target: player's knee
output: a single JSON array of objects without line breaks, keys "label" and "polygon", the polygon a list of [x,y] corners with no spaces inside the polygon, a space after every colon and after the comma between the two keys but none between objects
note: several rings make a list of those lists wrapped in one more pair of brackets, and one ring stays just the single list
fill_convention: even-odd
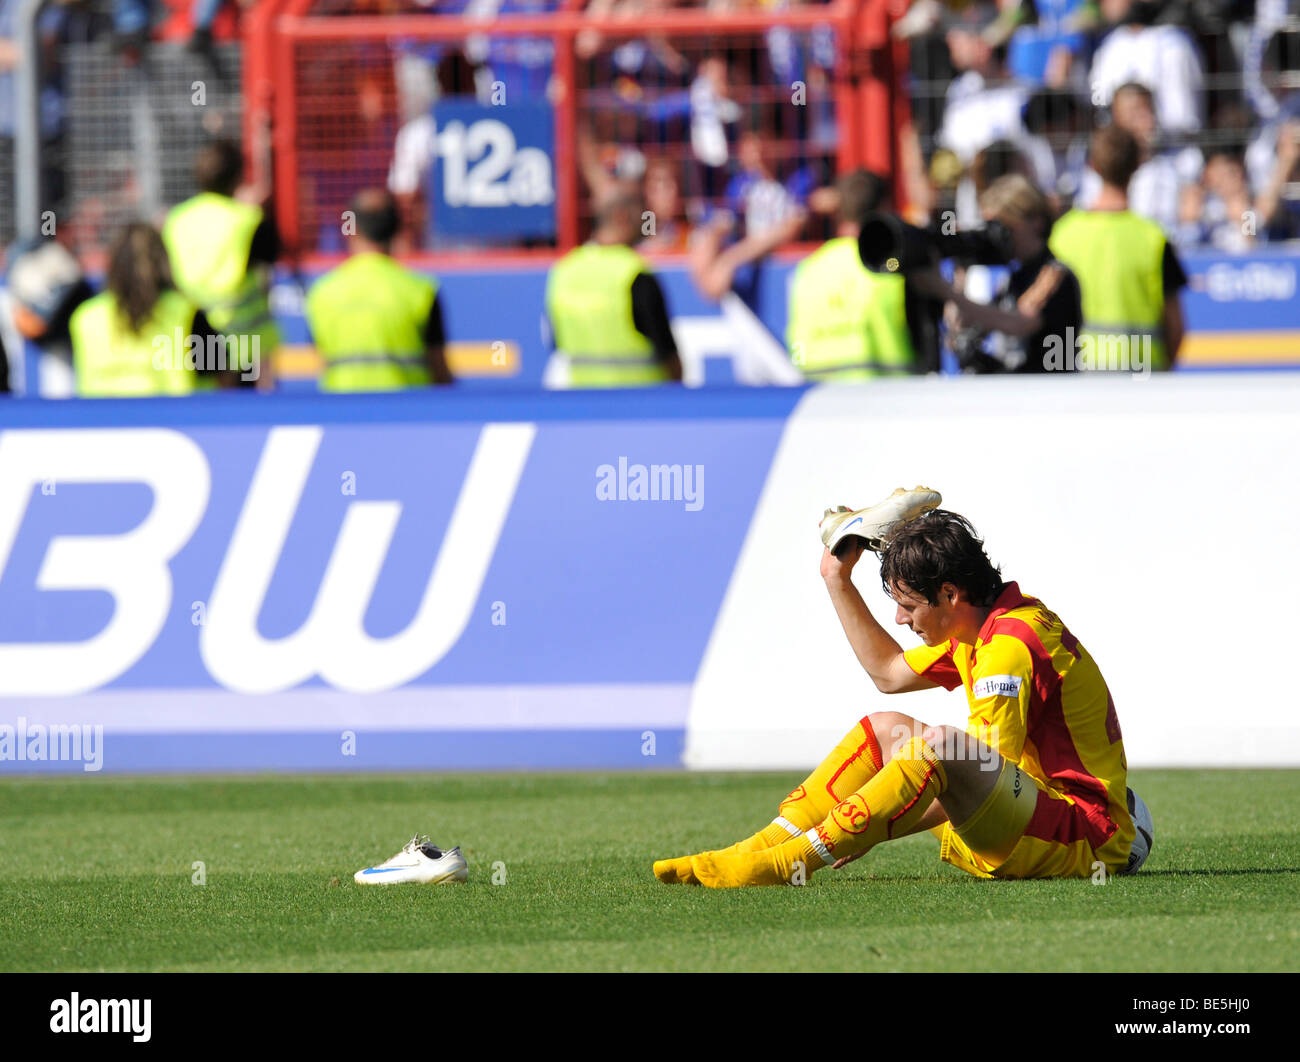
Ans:
[{"label": "player's knee", "polygon": [[956,727],[945,725],[927,726],[920,736],[941,761],[948,761],[959,757],[964,746],[964,742],[967,735]]},{"label": "player's knee", "polygon": [[891,760],[919,732],[921,725],[910,716],[895,712],[876,712],[870,714],[864,721],[873,731],[884,762]]}]

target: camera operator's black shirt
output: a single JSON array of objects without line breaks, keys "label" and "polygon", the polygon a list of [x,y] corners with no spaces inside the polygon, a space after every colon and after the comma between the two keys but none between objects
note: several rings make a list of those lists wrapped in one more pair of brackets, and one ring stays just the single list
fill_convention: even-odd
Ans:
[{"label": "camera operator's black shirt", "polygon": [[939,322],[943,309],[943,302],[917,292],[910,283],[905,286],[904,307],[906,324],[913,350],[914,360],[911,371],[916,374],[938,373],[941,367]]},{"label": "camera operator's black shirt", "polygon": [[[1075,339],[1083,328],[1083,318],[1080,286],[1074,273],[1053,257],[1046,246],[1039,255],[1022,263],[1011,273],[1007,288],[999,302],[1001,308],[1015,311],[1018,300],[1035,282],[1046,265],[1053,264],[1063,271],[1060,281],[1045,302],[1040,312],[1040,328],[1023,339],[1024,361],[1010,371],[1025,373],[1047,372],[1044,357],[1048,350],[1049,337],[1057,337],[1053,344],[1059,350],[1073,352]],[[1068,358],[1066,364],[1073,366],[1074,358]]]}]

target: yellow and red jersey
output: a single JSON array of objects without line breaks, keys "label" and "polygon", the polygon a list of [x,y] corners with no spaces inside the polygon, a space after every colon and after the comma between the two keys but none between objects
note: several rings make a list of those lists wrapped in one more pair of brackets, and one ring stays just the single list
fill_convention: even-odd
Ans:
[{"label": "yellow and red jersey", "polygon": [[[1043,799],[1025,831],[1026,836],[1067,845],[1086,839],[1098,859],[1115,868],[1124,866],[1135,831],[1127,808],[1127,766],[1120,727],[1113,701],[1096,662],[1053,612],[1036,599],[1023,596],[1015,582],[1005,584],[973,646],[953,640],[937,646],[921,646],[905,651],[905,659],[916,673],[950,690],[965,686],[970,712],[967,729],[1064,801]],[[1079,813],[1071,813],[1062,803],[1073,805]]]}]

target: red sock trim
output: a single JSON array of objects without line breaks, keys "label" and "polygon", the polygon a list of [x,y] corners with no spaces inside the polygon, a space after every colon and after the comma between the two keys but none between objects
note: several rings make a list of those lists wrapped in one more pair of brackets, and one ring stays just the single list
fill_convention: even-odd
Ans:
[{"label": "red sock trim", "polygon": [[887,829],[887,837],[892,840],[894,824],[911,810],[921,798],[935,774],[934,766],[927,765],[926,773],[919,788],[913,798],[898,812],[888,820]]},{"label": "red sock trim", "polygon": [[867,739],[865,744],[870,750],[874,769],[879,772],[883,767],[883,756],[877,739],[870,721],[870,717],[865,717],[860,723],[864,730]]},{"label": "red sock trim", "polygon": [[834,791],[833,786],[840,776],[848,767],[852,763],[863,756],[864,752],[868,752],[875,771],[879,771],[883,765],[883,760],[880,747],[868,720],[864,719],[860,723],[865,733],[866,739],[841,765],[824,786],[828,794],[838,803],[841,799]]}]

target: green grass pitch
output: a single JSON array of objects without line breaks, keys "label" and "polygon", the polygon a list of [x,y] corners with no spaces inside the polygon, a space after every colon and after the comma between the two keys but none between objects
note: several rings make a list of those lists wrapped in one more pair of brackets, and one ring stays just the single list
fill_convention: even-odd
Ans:
[{"label": "green grass pitch", "polygon": [[[769,820],[779,799],[799,780],[794,774],[601,773],[10,780],[0,782],[0,971],[826,970],[845,971],[1204,971],[1300,969],[1300,770],[1134,771],[1132,781],[1152,809],[1157,834],[1153,854],[1142,874],[1097,885],[1087,881],[985,882],[938,862],[936,841],[923,835],[882,846],[842,872],[819,872],[806,887],[719,891],[661,885],[650,873],[652,859],[726,844]],[[461,844],[471,863],[466,885],[361,887],[351,881],[354,870],[392,855],[418,829],[443,845]],[[197,861],[203,862],[207,884],[193,884]],[[503,864],[504,884],[493,884],[493,863]]]}]

